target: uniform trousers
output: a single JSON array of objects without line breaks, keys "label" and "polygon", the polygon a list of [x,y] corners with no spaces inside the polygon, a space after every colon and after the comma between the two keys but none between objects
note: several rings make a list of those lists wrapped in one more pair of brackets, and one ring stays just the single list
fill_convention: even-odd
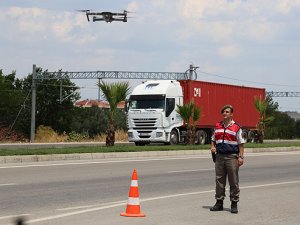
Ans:
[{"label": "uniform trousers", "polygon": [[238,202],[239,200],[240,193],[239,184],[239,176],[238,155],[236,154],[217,154],[216,157],[215,167],[216,179],[216,192],[215,196],[216,200],[224,200],[225,196],[226,196],[225,191],[226,182],[227,176],[229,181],[230,189],[230,200],[233,201]]}]

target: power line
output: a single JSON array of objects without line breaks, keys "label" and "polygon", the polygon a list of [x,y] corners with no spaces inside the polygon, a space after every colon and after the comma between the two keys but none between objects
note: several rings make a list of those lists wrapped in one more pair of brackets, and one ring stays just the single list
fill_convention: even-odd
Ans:
[{"label": "power line", "polygon": [[0,90],[0,92],[23,92],[23,90]]},{"label": "power line", "polygon": [[253,83],[257,84],[273,86],[291,87],[298,87],[299,89],[300,85],[294,85],[280,84],[268,83],[252,81],[239,79],[234,78],[225,76],[212,73],[210,73],[202,71],[198,71],[198,72],[211,76],[219,77],[221,78],[233,80],[243,82]]},{"label": "power line", "polygon": [[78,88],[83,88],[83,87],[71,85],[66,85],[54,84],[50,84],[36,83],[38,85],[47,86],[62,87]]},{"label": "power line", "polygon": [[27,95],[22,105],[21,106],[21,107],[13,123],[10,127],[10,131],[12,129],[16,122],[22,110],[22,109],[26,107],[25,103],[30,95],[31,91],[31,88]]}]

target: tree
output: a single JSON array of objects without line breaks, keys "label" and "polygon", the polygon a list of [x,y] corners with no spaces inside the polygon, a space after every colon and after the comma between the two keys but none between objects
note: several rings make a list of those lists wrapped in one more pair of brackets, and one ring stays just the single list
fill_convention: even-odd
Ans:
[{"label": "tree", "polygon": [[267,105],[266,101],[261,98],[261,95],[259,98],[257,97],[254,98],[254,105],[256,109],[259,113],[259,120],[257,125],[258,133],[258,139],[259,143],[263,143],[264,137],[264,133],[266,125],[267,124],[274,120],[274,117],[272,116],[266,116]]},{"label": "tree", "polygon": [[195,142],[196,128],[196,124],[199,119],[200,119],[200,114],[201,110],[199,107],[198,108],[194,102],[187,102],[189,103],[182,105],[184,106],[177,105],[177,107],[176,112],[180,115],[184,122],[186,127],[187,127],[186,144],[194,144]]},{"label": "tree", "polygon": [[[73,109],[75,101],[79,99],[79,94],[73,92],[77,89],[74,84],[67,79],[62,81],[53,77],[49,80],[37,80],[36,119],[36,127],[43,125],[49,126],[59,132],[69,131],[70,123],[72,116],[71,110]],[[31,107],[31,94],[32,76],[30,73],[25,79],[17,79],[15,71],[7,76],[3,75],[0,69],[0,88],[1,92],[0,99],[0,122],[9,126],[18,131],[21,131],[25,136],[29,137],[30,133]],[[60,86],[62,84],[63,88],[62,92],[63,96],[70,96],[60,103]],[[42,68],[38,70],[42,73]]]},{"label": "tree", "polygon": [[[9,133],[15,133],[11,136],[17,137],[23,135],[18,128],[15,123],[20,114],[21,111],[24,111],[26,100],[26,96],[28,99],[31,90],[25,91],[22,90],[22,83],[16,76],[15,71],[7,75],[2,74],[4,73],[0,69],[0,126],[4,133],[7,135],[8,139],[11,139]],[[12,138],[15,139],[17,138]]]},{"label": "tree", "polygon": [[300,138],[300,120],[296,120],[295,125],[296,134],[296,138]]},{"label": "tree", "polygon": [[267,116],[274,116],[274,114],[278,111],[279,105],[277,102],[274,102],[270,94],[267,94],[266,97],[266,101],[265,99],[266,105],[266,112],[265,112]]},{"label": "tree", "polygon": [[[72,111],[74,108],[74,104],[80,97],[79,93],[74,92],[78,89],[75,84],[68,79],[61,80],[54,77],[50,77],[50,79],[37,80],[36,101],[36,127],[41,126],[39,125],[49,126],[59,133],[66,132],[70,132],[70,126],[72,119]],[[24,88],[30,91],[32,82],[32,76],[30,73],[24,80]],[[65,97],[64,101],[60,102],[60,87],[62,87],[62,96]],[[37,69],[41,72],[42,72],[42,69]],[[31,99],[30,104],[31,106]]]},{"label": "tree", "polygon": [[115,140],[115,135],[116,125],[115,121],[118,103],[125,100],[127,95],[128,95],[130,87],[128,82],[112,83],[110,84],[103,81],[99,81],[98,85],[103,93],[110,106],[109,115],[109,121],[107,131],[106,142],[106,146],[114,146]]},{"label": "tree", "polygon": [[96,106],[94,106],[89,108],[75,107],[72,111],[72,121],[70,125],[70,130],[77,133],[88,133],[90,137],[94,137],[99,134],[105,132],[107,125],[107,116],[106,109],[100,108]]},{"label": "tree", "polygon": [[271,138],[288,139],[292,139],[297,137],[297,126],[296,121],[287,114],[288,113],[277,111],[274,115],[274,119],[270,125],[267,128],[265,133],[267,138]]}]

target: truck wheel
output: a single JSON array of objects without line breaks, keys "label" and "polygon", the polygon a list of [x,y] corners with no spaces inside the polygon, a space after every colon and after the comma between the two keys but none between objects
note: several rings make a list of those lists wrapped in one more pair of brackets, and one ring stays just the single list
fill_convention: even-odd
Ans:
[{"label": "truck wheel", "polygon": [[255,132],[253,131],[249,131],[248,134],[248,142],[253,143],[255,142]]},{"label": "truck wheel", "polygon": [[206,131],[202,130],[198,130],[196,133],[196,144],[204,145],[205,144],[207,139],[207,135]]},{"label": "truck wheel", "polygon": [[248,141],[248,134],[247,130],[242,130],[242,136],[245,141],[246,144]]},{"label": "truck wheel", "polygon": [[169,143],[170,145],[174,145],[178,144],[179,140],[178,142],[178,135],[177,131],[173,129],[170,134],[170,142]]}]

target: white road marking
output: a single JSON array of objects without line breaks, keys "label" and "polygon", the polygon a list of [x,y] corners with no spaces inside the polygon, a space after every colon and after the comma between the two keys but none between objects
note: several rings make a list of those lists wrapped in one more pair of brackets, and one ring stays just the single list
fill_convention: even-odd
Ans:
[{"label": "white road marking", "polygon": [[[38,164],[16,165],[14,165],[0,166],[0,169],[20,168],[35,167],[41,167],[62,166],[79,165],[100,164],[119,163],[134,162],[138,162],[157,161],[178,160],[198,159],[203,158],[211,158],[210,152],[206,155],[200,155],[202,156],[197,155],[181,156],[177,157],[171,156],[164,156],[153,158],[149,158],[135,159],[137,158],[115,160],[101,161],[94,161],[95,160],[94,158],[93,161],[76,162],[67,162],[65,161],[61,163],[53,163],[41,164],[41,162]],[[294,152],[272,152],[250,153],[245,153],[245,157],[252,156],[266,156],[287,155],[299,155],[300,151],[296,152],[292,151]]]},{"label": "white road marking", "polygon": [[2,183],[4,184],[0,184],[0,187],[5,186],[13,186],[18,184],[14,183]]},{"label": "white road marking", "polygon": [[121,203],[124,204],[127,202],[124,200],[122,201],[118,201],[106,203],[103,203],[91,205],[80,206],[74,207],[70,207],[58,209],[55,210],[60,211],[74,210],[87,208],[96,207],[102,206],[104,205],[117,204]]},{"label": "white road marking", "polygon": [[27,217],[33,215],[31,214],[23,214],[19,215],[13,215],[1,216],[0,219],[1,220],[14,218],[23,217]]},{"label": "white road marking", "polygon": [[[122,206],[126,204],[126,203],[121,201],[119,202],[110,204],[105,206],[96,207],[88,209],[81,210],[57,215],[40,218],[34,219],[27,222],[29,223],[34,223],[46,221],[56,219],[62,218],[70,216],[82,214],[101,210],[111,208]],[[148,198],[140,200],[140,202],[146,202],[150,201],[166,199],[170,198],[174,198],[182,196],[198,195],[199,194],[213,193],[216,190],[209,190],[207,191],[193,192],[177,194],[162,196],[155,197],[151,198]],[[300,183],[300,180],[295,180],[297,181],[292,181],[276,183],[265,184],[257,185],[250,186],[240,187],[242,189],[259,188],[263,187],[274,186]],[[93,207],[93,205],[90,206]]]},{"label": "white road marking", "polygon": [[120,160],[100,161],[96,161],[80,162],[76,162],[70,163],[66,162],[62,163],[58,163],[40,164],[20,165],[2,166],[0,168],[1,169],[17,168],[36,167],[41,167],[60,166],[79,165],[98,164],[120,163],[133,162],[137,162],[154,161],[158,161],[177,160],[191,159],[206,158],[210,158],[210,156],[199,156],[179,157],[173,157],[163,156],[161,158],[157,158],[137,159],[130,159]]},{"label": "white road marking", "polygon": [[245,152],[245,156],[269,156],[269,155],[273,156],[282,155],[299,155],[300,153],[300,151],[285,151],[281,152],[265,152],[249,153]]},{"label": "white road marking", "polygon": [[275,186],[280,185],[293,184],[300,183],[300,179],[299,181],[293,181],[285,182],[273,183],[269,184],[255,185],[250,186],[240,187],[242,189],[246,189],[255,188],[264,187]]}]

